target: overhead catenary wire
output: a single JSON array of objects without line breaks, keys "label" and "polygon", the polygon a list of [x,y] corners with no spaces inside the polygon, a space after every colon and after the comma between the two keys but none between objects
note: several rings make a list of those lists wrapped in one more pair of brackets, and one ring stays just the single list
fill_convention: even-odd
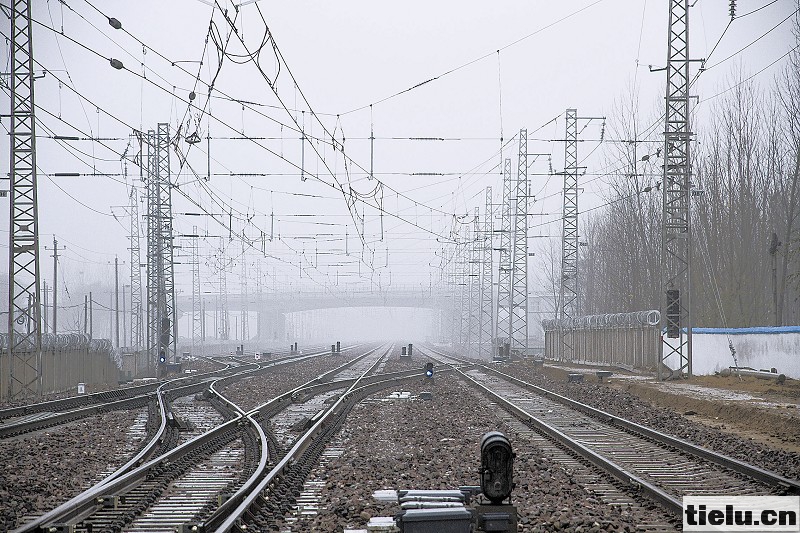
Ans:
[{"label": "overhead catenary wire", "polygon": [[[253,138],[245,137],[246,140],[253,142],[258,146],[292,166],[301,171],[300,166],[254,140]],[[112,114],[98,106],[75,89],[68,84],[64,84],[70,89],[82,98],[104,112],[108,116],[129,128],[135,130],[134,128],[120,120]],[[172,96],[170,89],[161,86],[149,79],[139,74],[128,69],[122,69],[133,75],[138,77]],[[85,50],[107,61],[109,59],[98,52],[69,36],[64,36],[80,46]],[[308,176],[340,192],[343,187],[329,183],[322,179],[317,175],[307,173]],[[236,128],[209,113],[208,115],[224,126],[233,131],[238,132]],[[53,28],[41,22],[34,20],[34,22],[51,31],[58,31]],[[419,204],[425,203],[408,197],[409,201]],[[180,100],[187,104],[190,103],[182,97],[176,96],[174,97]],[[360,197],[355,197],[356,201],[363,201]],[[270,117],[266,117],[273,121],[275,120]],[[370,204],[374,209],[377,206]],[[394,192],[394,189],[388,188]],[[298,127],[296,131],[300,131]]]},{"label": "overhead catenary wire", "polygon": [[[499,58],[499,53],[498,56]],[[502,118],[502,117],[501,116],[501,118]],[[468,193],[467,192],[467,194],[468,194]]]},{"label": "overhead catenary wire", "polygon": [[[101,107],[97,106],[106,115],[132,130],[136,129],[129,125]],[[285,158],[281,157],[273,151],[266,147],[256,142],[257,145],[275,155],[289,164],[299,169],[299,167],[291,161]],[[81,93],[68,84],[64,84],[80,97],[86,100],[93,105],[96,105]],[[214,117],[219,123],[236,132],[236,129],[232,127],[217,117]],[[337,187],[321,179],[317,176],[312,176],[322,183],[338,190]],[[396,216],[392,212],[380,209],[381,211],[390,216]],[[102,55],[84,46],[84,48],[101,57]],[[433,234],[438,238],[445,238],[443,235]],[[127,71],[136,76],[141,76],[131,71],[126,69]],[[424,231],[429,231],[423,227],[418,227]],[[167,90],[161,87],[156,84],[156,86],[163,90]],[[150,80],[144,79],[150,83],[155,83]],[[414,201],[419,204],[423,202]],[[376,206],[371,205],[372,208],[376,208]],[[47,27],[48,29],[53,30],[53,28]],[[356,201],[362,201],[357,198]]]}]

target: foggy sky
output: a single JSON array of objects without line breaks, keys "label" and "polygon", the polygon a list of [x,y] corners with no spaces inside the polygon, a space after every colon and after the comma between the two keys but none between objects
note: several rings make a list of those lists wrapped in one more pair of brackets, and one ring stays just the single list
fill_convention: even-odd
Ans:
[{"label": "foggy sky", "polygon": [[[221,14],[201,0],[122,2],[93,2],[103,13],[119,19],[125,29],[152,48],[143,56],[142,45],[110,24],[84,0],[34,3],[33,18],[65,35],[34,25],[34,56],[49,72],[36,82],[39,182],[39,232],[42,246],[52,247],[53,234],[63,246],[60,289],[65,305],[83,301],[82,289],[90,282],[111,286],[115,254],[126,267],[130,263],[128,201],[131,184],[144,193],[134,161],[121,162],[121,154],[136,155],[139,145],[128,140],[133,128],[147,131],[161,122],[186,126],[189,91],[197,92],[188,116],[197,117],[203,142],[188,149],[188,164],[173,182],[215,217],[183,215],[200,209],[174,192],[175,235],[200,233],[202,292],[219,292],[219,267],[228,269],[227,290],[239,292],[243,261],[247,263],[248,291],[255,291],[257,267],[263,290],[370,290],[441,285],[441,249],[459,217],[483,209],[485,187],[492,186],[494,203],[502,200],[501,157],[516,157],[516,141],[499,149],[523,127],[529,131],[529,153],[546,153],[530,165],[531,188],[538,200],[531,206],[531,247],[560,238],[560,177],[546,174],[563,168],[564,109],[576,106],[579,116],[612,117],[624,98],[638,101],[637,120],[645,129],[663,112],[664,72],[651,73],[646,66],[664,67],[666,52],[666,2],[609,0],[572,2],[259,2],[284,63],[279,72],[271,42],[264,46],[258,62],[277,90],[278,97],[253,64],[223,59],[207,113],[208,82],[219,64],[215,46],[204,44],[211,20],[224,43],[231,31]],[[794,1],[780,0],[765,9],[732,22],[693,89],[700,98],[693,129],[701,133],[715,102],[702,100],[735,83],[732,69],[750,76],[795,47],[789,20],[741,53],[735,53],[793,13]],[[592,174],[607,171],[616,149],[610,128],[599,146],[600,119],[582,129],[578,156],[587,173],[582,180],[581,211],[603,203],[609,195],[608,183]],[[706,58],[729,22],[727,3],[700,0],[691,11],[691,57]],[[313,175],[332,184],[331,170],[341,184],[367,196],[378,183],[369,179],[371,127],[374,132],[374,175],[407,198],[385,189],[354,208],[366,218],[355,223],[341,192],[318,182]],[[251,51],[261,44],[266,31],[254,3],[240,9],[235,25]],[[190,292],[189,239],[176,238],[176,287],[183,296]],[[300,180],[301,146],[294,120],[310,135],[329,139],[305,144],[304,173],[313,177]],[[42,278],[52,280],[51,250],[40,255]],[[754,78],[766,91],[781,62]],[[56,142],[50,133],[110,140]],[[769,2],[738,1],[740,16]],[[330,132],[357,165],[330,149]],[[228,50],[233,55],[246,53],[233,33]],[[107,176],[53,177],[59,172],[99,173]],[[111,69],[110,57],[124,62],[125,70]],[[531,282],[538,279],[536,257],[531,263]],[[427,81],[422,86],[381,102],[384,98]],[[0,148],[8,155],[8,135],[3,136]],[[205,136],[211,134],[210,170]],[[172,171],[177,174],[180,162],[172,153]],[[232,232],[216,222],[234,220]],[[0,228],[8,236],[8,216],[4,216]],[[8,69],[9,43],[1,45]],[[0,172],[8,173],[8,157],[3,157]],[[243,257],[241,235],[249,242]],[[312,108],[327,130],[311,117]],[[326,162],[313,155],[313,144]],[[543,290],[533,282],[530,292]]]}]

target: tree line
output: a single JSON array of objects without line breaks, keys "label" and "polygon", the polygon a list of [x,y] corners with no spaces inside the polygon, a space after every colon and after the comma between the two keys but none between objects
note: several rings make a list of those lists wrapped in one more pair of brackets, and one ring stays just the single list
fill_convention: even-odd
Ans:
[{"label": "tree line", "polygon": [[[800,325],[800,49],[794,48],[781,72],[765,88],[739,69],[731,78],[729,88],[710,102],[710,117],[699,131],[693,131],[692,156],[692,195],[691,202],[693,321],[695,327],[740,327],[774,325]],[[610,128],[615,139],[626,139],[609,162],[612,171],[607,177],[610,188],[606,208],[589,213],[582,222],[579,275],[581,291],[580,314],[610,313],[662,308],[661,288],[662,150],[661,127],[639,130],[633,97],[619,104]],[[795,44],[800,43],[800,23],[794,21]]]}]

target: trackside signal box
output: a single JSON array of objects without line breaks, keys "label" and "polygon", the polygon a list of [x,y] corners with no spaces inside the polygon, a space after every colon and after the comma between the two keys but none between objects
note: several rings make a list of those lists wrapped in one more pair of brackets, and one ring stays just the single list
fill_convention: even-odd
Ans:
[{"label": "trackside signal box", "polygon": [[400,517],[401,533],[467,533],[471,532],[472,513],[461,505],[460,507],[446,507],[423,509],[408,509]]}]

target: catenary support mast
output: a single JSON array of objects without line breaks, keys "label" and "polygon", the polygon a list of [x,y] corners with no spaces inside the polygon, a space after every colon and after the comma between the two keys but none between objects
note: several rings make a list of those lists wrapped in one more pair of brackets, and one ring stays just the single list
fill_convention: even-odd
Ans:
[{"label": "catenary support mast", "polygon": [[31,4],[30,0],[13,0],[11,7],[11,115],[10,142],[11,146],[10,193],[9,269],[8,344],[6,361],[7,371],[0,374],[9,378],[7,393],[8,399],[24,399],[42,394],[41,325],[38,215],[35,136],[34,93]]},{"label": "catenary support mast", "polygon": [[512,198],[513,190],[512,160],[508,158],[504,160],[503,175],[503,189],[502,214],[500,236],[498,275],[498,298],[497,302],[496,337],[499,349],[510,344],[510,322],[512,269],[511,260],[513,249],[513,222],[512,218],[513,208]]},{"label": "catenary support mast", "polygon": [[527,155],[527,130],[521,129],[519,135],[519,149],[518,170],[514,193],[512,274],[510,322],[511,348],[521,355],[527,354],[528,324],[527,270],[528,260],[527,237],[528,200]]},{"label": "catenary support mast", "polygon": [[662,328],[667,333],[663,336],[664,347],[658,367],[658,374],[661,379],[664,372],[664,362],[668,361],[673,377],[692,376],[692,329],[690,276],[691,254],[690,197],[691,170],[690,149],[691,132],[689,122],[689,9],[688,0],[669,0],[669,16],[666,99],[662,210],[661,288],[662,306]]}]

